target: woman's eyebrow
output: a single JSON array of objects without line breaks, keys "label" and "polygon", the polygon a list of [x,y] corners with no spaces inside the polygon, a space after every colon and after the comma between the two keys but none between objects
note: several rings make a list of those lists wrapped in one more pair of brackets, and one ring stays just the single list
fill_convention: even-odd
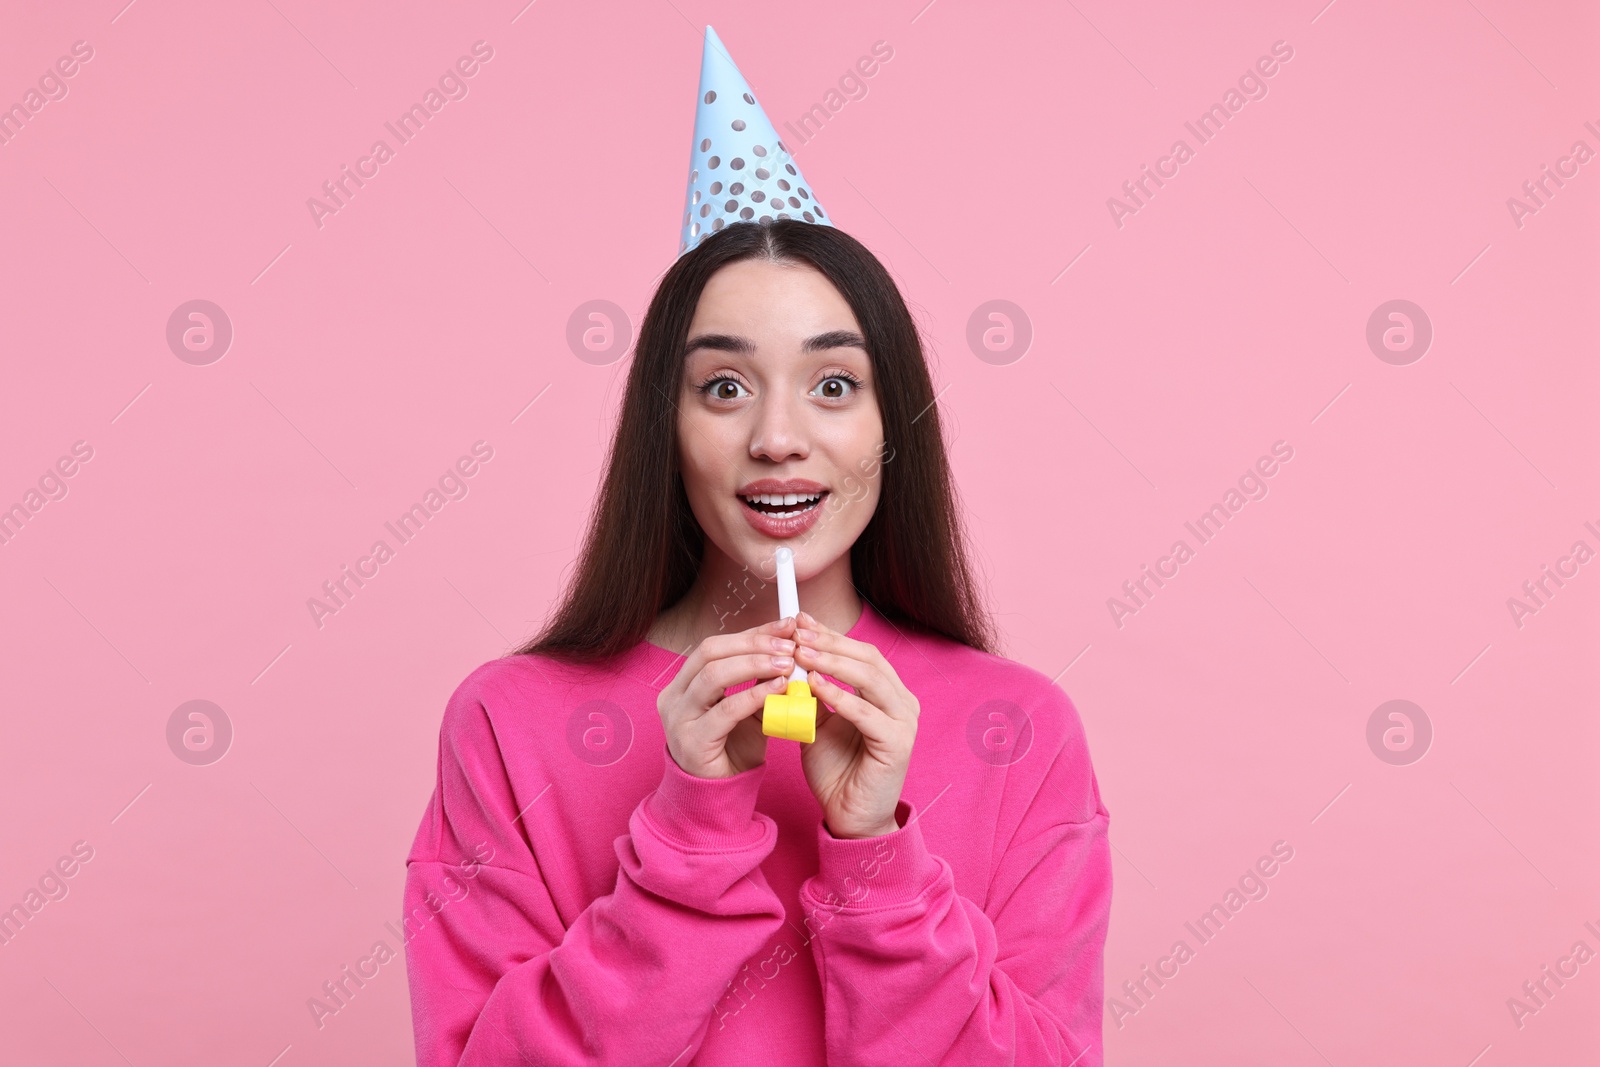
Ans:
[{"label": "woman's eyebrow", "polygon": [[842,347],[857,347],[865,351],[867,346],[863,337],[858,333],[848,330],[834,330],[810,338],[801,346],[804,352],[813,352]]},{"label": "woman's eyebrow", "polygon": [[[685,356],[697,349],[703,348],[746,355],[752,355],[755,349],[754,343],[747,338],[726,334],[704,334],[688,340],[685,350]],[[867,346],[861,334],[850,330],[833,330],[811,337],[802,344],[802,352],[813,352],[843,347],[857,347],[865,351]]]}]

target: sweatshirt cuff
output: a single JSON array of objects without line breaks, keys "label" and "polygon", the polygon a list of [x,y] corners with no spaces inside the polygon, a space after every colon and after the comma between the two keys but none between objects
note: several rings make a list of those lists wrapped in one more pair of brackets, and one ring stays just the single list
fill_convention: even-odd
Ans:
[{"label": "sweatshirt cuff", "polygon": [[835,839],[822,819],[817,822],[819,873],[806,880],[802,889],[815,905],[835,910],[866,911],[902,905],[923,894],[942,873],[943,863],[928,851],[913,805],[903,799],[896,804],[895,817],[900,829],[874,838]]},{"label": "sweatshirt cuff", "polygon": [[754,810],[765,769],[763,763],[732,776],[718,779],[701,778],[682,770],[663,743],[665,767],[660,785],[643,802],[648,819],[668,838],[681,847],[700,849],[734,849],[754,844],[765,836],[765,828]]}]

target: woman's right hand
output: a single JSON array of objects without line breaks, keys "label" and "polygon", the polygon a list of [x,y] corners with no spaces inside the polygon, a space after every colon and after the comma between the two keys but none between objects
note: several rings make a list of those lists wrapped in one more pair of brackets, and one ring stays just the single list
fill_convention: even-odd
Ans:
[{"label": "woman's right hand", "polygon": [[[680,768],[694,776],[713,779],[733,776],[764,762],[766,739],[758,716],[767,695],[782,692],[793,669],[795,619],[791,617],[735,633],[711,635],[697,645],[671,683],[660,694],[657,702],[669,752]],[[739,693],[724,695],[724,689],[752,679],[764,680]]]}]

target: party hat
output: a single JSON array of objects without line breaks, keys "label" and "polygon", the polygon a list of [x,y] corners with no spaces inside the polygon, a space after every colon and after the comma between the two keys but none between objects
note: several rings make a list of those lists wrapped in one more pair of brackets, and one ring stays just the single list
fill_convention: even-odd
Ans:
[{"label": "party hat", "polygon": [[737,221],[769,221],[775,218],[793,218],[822,225],[832,225],[714,29],[706,27],[680,255],[696,245],[702,237]]}]

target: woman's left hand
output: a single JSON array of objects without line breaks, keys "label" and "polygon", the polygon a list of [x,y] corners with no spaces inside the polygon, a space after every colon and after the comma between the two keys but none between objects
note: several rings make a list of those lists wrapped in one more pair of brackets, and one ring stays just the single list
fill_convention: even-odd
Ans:
[{"label": "woman's left hand", "polygon": [[[803,611],[798,617],[796,662],[808,672],[807,681],[813,695],[820,701],[815,741],[802,747],[802,765],[808,784],[822,806],[828,831],[836,838],[862,838],[890,833],[899,828],[895,814],[909,765],[920,711],[919,700],[903,685],[894,669],[873,644],[857,641],[824,626]],[[835,678],[857,690],[853,695],[831,680]]]}]

